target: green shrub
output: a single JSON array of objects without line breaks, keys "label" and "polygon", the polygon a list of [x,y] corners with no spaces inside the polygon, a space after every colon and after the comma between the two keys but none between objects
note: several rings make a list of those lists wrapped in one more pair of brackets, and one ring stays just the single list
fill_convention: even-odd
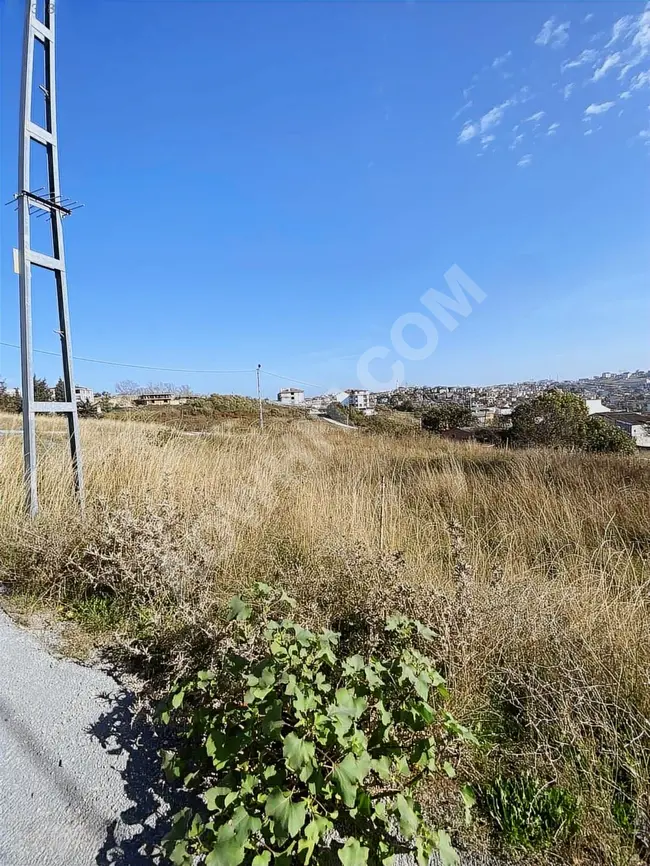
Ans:
[{"label": "green shrub", "polygon": [[[259,583],[257,598],[249,603],[237,597],[230,603],[230,620],[223,633],[216,667],[174,687],[160,709],[161,721],[178,725],[182,735],[179,750],[163,754],[166,773],[201,797],[199,807],[181,810],[163,847],[174,864],[204,863],[210,866],[322,863],[327,851],[346,866],[393,863],[396,853],[415,850],[419,864],[427,864],[432,850],[439,850],[444,865],[458,862],[446,831],[429,828],[414,797],[418,782],[434,773],[456,776],[451,760],[460,742],[475,740],[445,709],[445,682],[418,647],[433,635],[418,622],[397,614],[387,618],[373,655],[339,658],[339,635],[331,631],[312,632],[288,618],[274,619],[271,610],[296,603]],[[474,799],[468,786],[459,790],[468,811]]]},{"label": "green shrub", "polygon": [[575,834],[578,828],[579,803],[572,793],[557,785],[544,783],[529,772],[518,776],[498,777],[481,791],[483,804],[505,842],[514,847],[535,850],[544,849]]}]

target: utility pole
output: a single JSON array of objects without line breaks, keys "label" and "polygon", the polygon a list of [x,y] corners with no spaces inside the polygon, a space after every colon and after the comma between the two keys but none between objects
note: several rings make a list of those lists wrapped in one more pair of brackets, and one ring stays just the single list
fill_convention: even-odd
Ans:
[{"label": "utility pole", "polygon": [[[19,156],[19,189],[15,197],[18,205],[19,229],[18,269],[19,273],[24,471],[27,505],[32,517],[38,513],[36,435],[36,413],[63,413],[67,419],[75,492],[83,505],[83,478],[77,406],[75,398],[62,224],[63,217],[69,215],[77,207],[60,193],[56,109],[55,46],[55,0],[44,0],[42,20],[37,17],[38,4],[32,0],[27,0],[26,7],[22,69]],[[33,377],[32,312],[31,270],[34,265],[54,274],[57,299],[65,400],[58,402],[39,402],[34,399]],[[44,60],[44,81],[35,81],[43,95],[45,127],[33,122],[32,91],[36,72],[35,49],[37,43],[42,49]],[[45,217],[51,228],[52,256],[32,250],[30,241],[31,219]],[[37,154],[45,160],[47,186],[36,190],[31,189],[31,158]]]},{"label": "utility pole", "polygon": [[261,368],[261,364],[258,364],[256,369],[257,391],[258,400],[259,406],[259,420],[260,428],[262,431],[264,427],[263,410],[263,406],[261,392],[260,378]]}]

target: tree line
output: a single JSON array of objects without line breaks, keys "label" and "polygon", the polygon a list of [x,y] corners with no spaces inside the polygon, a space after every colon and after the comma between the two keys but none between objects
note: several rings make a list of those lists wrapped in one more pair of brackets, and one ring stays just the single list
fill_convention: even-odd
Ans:
[{"label": "tree line", "polygon": [[[590,415],[584,400],[580,396],[557,389],[552,389],[517,406],[510,417],[511,425],[507,428],[489,430],[492,439],[518,447],[546,447],[598,452],[632,453],[636,451],[635,440],[599,414]],[[448,402],[441,402],[426,410],[422,415],[422,427],[435,434],[457,427],[470,427],[473,423],[473,416],[469,407]]]}]

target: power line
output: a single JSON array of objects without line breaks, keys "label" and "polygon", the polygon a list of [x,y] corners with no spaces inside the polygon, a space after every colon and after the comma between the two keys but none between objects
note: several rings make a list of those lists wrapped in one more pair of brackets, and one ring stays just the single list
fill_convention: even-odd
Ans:
[{"label": "power line", "polygon": [[[150,370],[164,372],[169,372],[193,374],[210,374],[255,373],[255,368],[239,370],[226,370],[174,368],[128,363],[118,362],[73,355],[74,360],[111,366]],[[60,353],[44,350],[34,349],[33,351],[37,353],[58,357]],[[20,345],[0,341],[0,345],[16,349],[20,349]]]},{"label": "power line", "polygon": [[312,387],[323,387],[317,383],[313,383],[290,377],[288,377],[273,373],[266,370],[260,370],[263,375],[273,376],[272,377],[295,383],[300,384],[306,385]]},{"label": "power line", "polygon": [[[192,374],[235,374],[256,373],[256,368],[229,370],[205,369],[174,368],[106,360],[74,355],[73,360],[109,366],[165,372]],[[260,374],[286,381],[317,388],[322,386],[317,383],[310,382],[291,377],[285,376],[261,369]],[[59,353],[46,350],[34,349],[34,353],[58,357]],[[20,349],[19,345],[0,340],[0,346],[16,349]]]}]

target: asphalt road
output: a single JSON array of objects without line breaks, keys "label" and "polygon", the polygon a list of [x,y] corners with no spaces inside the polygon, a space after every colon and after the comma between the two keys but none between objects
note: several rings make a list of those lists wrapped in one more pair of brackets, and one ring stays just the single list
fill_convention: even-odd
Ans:
[{"label": "asphalt road", "polygon": [[94,864],[151,864],[152,860],[141,852],[142,845],[162,834],[144,825],[145,816],[160,809],[160,799],[154,792],[157,775],[157,745],[146,730],[134,727],[132,716],[133,696],[122,690],[112,678],[101,671],[52,657],[33,635],[21,629],[0,612],[0,866],[90,866]]}]

